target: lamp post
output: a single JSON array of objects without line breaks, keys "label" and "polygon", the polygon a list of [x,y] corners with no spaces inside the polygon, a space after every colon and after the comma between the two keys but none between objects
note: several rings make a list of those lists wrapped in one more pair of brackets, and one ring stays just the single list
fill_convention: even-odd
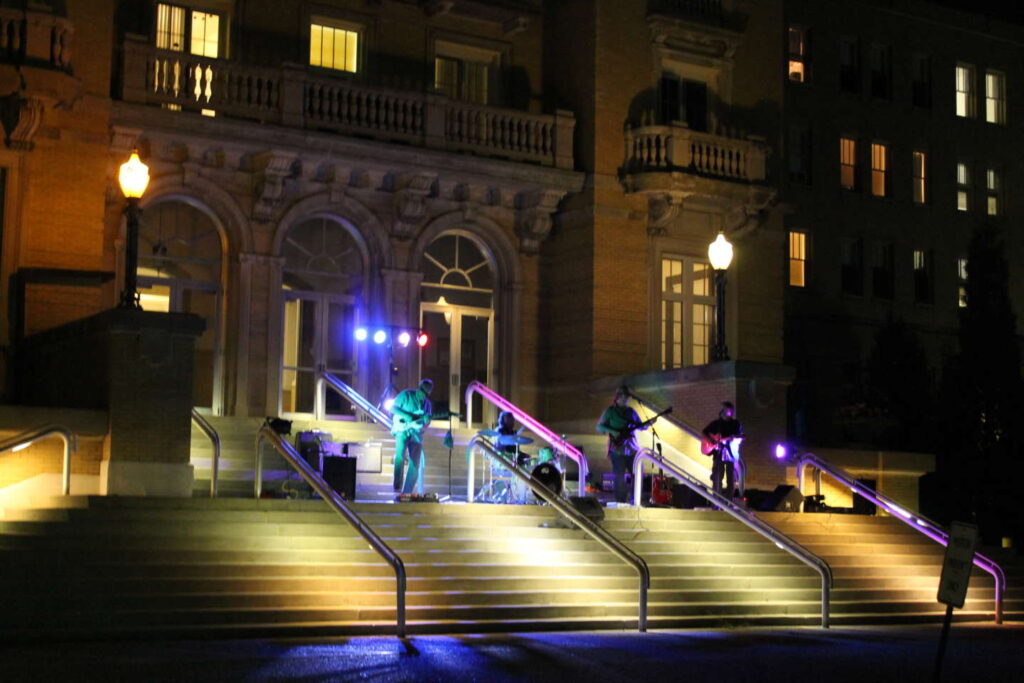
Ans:
[{"label": "lamp post", "polygon": [[118,178],[121,190],[128,202],[125,211],[127,234],[124,289],[122,290],[118,307],[129,309],[141,309],[137,283],[139,217],[141,213],[139,202],[149,183],[149,167],[140,160],[137,150],[133,150],[129,160],[121,165]]},{"label": "lamp post", "polygon": [[716,341],[710,357],[713,362],[730,360],[725,340],[725,304],[726,272],[731,262],[733,255],[733,247],[726,239],[723,233],[719,232],[717,238],[709,245],[708,254],[711,265],[715,272],[716,310]]}]

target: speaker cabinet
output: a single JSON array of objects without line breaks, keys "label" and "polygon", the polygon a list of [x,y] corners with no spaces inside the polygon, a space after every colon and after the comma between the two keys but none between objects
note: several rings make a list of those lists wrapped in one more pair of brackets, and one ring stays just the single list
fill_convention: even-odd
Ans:
[{"label": "speaker cabinet", "polygon": [[773,492],[762,501],[761,507],[757,508],[762,511],[773,511],[796,512],[800,512],[800,506],[803,501],[803,496],[796,487],[789,485],[779,485]]},{"label": "speaker cabinet", "polygon": [[323,462],[323,479],[347,501],[354,501],[356,493],[356,471],[357,459],[353,457],[324,457]]}]

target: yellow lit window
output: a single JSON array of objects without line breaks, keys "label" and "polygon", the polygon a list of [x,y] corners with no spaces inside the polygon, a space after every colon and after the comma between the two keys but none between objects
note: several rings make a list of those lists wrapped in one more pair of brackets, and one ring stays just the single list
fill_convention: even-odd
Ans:
[{"label": "yellow lit window", "polygon": [[692,365],[701,365],[709,362],[715,312],[713,273],[708,262],[679,257],[664,257],[661,262],[661,303],[660,340],[662,369],[669,369]]},{"label": "yellow lit window", "polygon": [[1001,208],[1000,203],[1001,180],[999,171],[989,168],[986,173],[986,211],[988,215],[993,216],[1000,215]]},{"label": "yellow lit window", "polygon": [[1005,75],[996,71],[987,71],[985,78],[986,100],[986,121],[990,123],[1006,124],[1006,92]]},{"label": "yellow lit window", "polygon": [[957,164],[957,209],[960,211],[969,211],[970,205],[970,177],[968,165],[959,161]]},{"label": "yellow lit window", "polygon": [[798,27],[790,26],[788,30],[788,53],[789,57],[788,62],[788,79],[795,82],[806,82],[807,78],[807,39],[806,30]]},{"label": "yellow lit window", "polygon": [[806,287],[806,260],[807,256],[806,245],[806,234],[801,232],[789,232],[789,282],[790,286],[799,287]]},{"label": "yellow lit window", "polygon": [[958,307],[965,308],[968,306],[966,285],[968,277],[968,260],[962,257],[957,259],[958,291]]},{"label": "yellow lit window", "polygon": [[872,168],[872,195],[882,197],[887,196],[887,163],[888,149],[886,145],[874,143],[871,146]]},{"label": "yellow lit window", "polygon": [[975,109],[974,82],[975,78],[974,66],[967,64],[958,64],[956,67],[956,115],[960,117],[974,118],[975,114]]},{"label": "yellow lit window", "polygon": [[190,50],[191,54],[214,58],[219,57],[219,44],[220,16],[215,14],[197,11],[192,11],[191,22],[191,43]]},{"label": "yellow lit window", "polygon": [[185,8],[158,3],[157,10],[156,47],[160,49],[179,51],[184,51],[185,33]]},{"label": "yellow lit window", "polygon": [[313,22],[310,27],[310,65],[354,73],[358,71],[359,33],[354,27],[342,28]]},{"label": "yellow lit window", "polygon": [[927,162],[926,153],[922,151],[913,151],[913,201],[917,204],[922,204],[926,203],[927,197]]},{"label": "yellow lit window", "polygon": [[848,138],[840,138],[840,144],[841,186],[843,189],[852,190],[856,189],[856,144],[855,140]]}]

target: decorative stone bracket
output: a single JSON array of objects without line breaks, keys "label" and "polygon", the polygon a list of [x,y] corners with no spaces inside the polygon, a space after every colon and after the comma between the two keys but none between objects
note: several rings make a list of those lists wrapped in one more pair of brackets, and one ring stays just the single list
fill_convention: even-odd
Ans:
[{"label": "decorative stone bracket", "polygon": [[426,200],[431,193],[438,176],[432,173],[417,173],[398,179],[398,185],[403,187],[396,191],[394,201],[394,217],[391,232],[394,237],[403,240],[410,239],[426,219],[427,211]]},{"label": "decorative stone bracket", "polygon": [[516,231],[520,239],[520,247],[523,252],[531,254],[538,252],[540,245],[550,232],[552,223],[552,215],[567,192],[560,190],[535,190],[521,193],[516,198]]},{"label": "decorative stone bracket", "polygon": [[666,193],[653,195],[648,198],[648,222],[647,233],[651,236],[663,236],[667,235],[668,228],[679,214],[682,207],[683,197]]},{"label": "decorative stone bracket", "polygon": [[25,97],[20,93],[14,93],[0,98],[0,122],[3,126],[4,132],[4,141],[8,148],[18,150],[31,150],[34,145],[33,139],[38,128],[43,119],[45,108],[44,102],[38,97]]},{"label": "decorative stone bracket", "polygon": [[253,216],[255,220],[265,222],[271,219],[284,193],[285,185],[285,180],[293,175],[294,166],[298,158],[298,154],[279,151],[266,153],[260,160],[265,163],[263,170],[262,188],[253,208]]}]

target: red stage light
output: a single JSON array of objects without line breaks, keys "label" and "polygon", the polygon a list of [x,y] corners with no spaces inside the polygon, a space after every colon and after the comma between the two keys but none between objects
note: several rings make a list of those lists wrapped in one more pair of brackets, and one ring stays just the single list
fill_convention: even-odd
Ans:
[{"label": "red stage light", "polygon": [[425,347],[429,342],[429,338],[428,334],[424,332],[420,332],[416,338],[416,342],[419,347]]}]

